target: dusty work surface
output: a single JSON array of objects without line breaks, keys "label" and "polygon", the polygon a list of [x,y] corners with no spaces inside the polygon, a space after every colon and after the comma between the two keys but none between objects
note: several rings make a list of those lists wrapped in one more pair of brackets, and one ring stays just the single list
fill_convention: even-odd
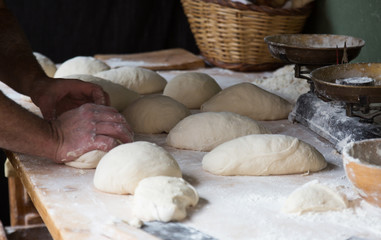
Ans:
[{"label": "dusty work surface", "polygon": [[[179,150],[169,147],[165,143],[166,135],[137,135],[135,140],[154,142],[168,150],[179,163],[185,179],[195,186],[200,196],[200,203],[189,212],[189,217],[181,223],[217,239],[336,239],[381,239],[381,209],[372,206],[363,201],[352,188],[345,175],[341,157],[327,141],[299,124],[293,124],[286,120],[263,122],[273,133],[285,134],[297,137],[315,146],[325,157],[330,164],[326,169],[317,173],[277,176],[234,176],[228,177],[216,176],[203,171],[201,163],[204,152]],[[131,206],[133,196],[108,194],[96,190],[93,185],[93,177],[95,170],[83,170],[56,164],[48,160],[18,154],[11,160],[47,226],[55,239],[157,239],[140,229],[133,228],[126,223],[132,219]],[[333,212],[309,213],[301,215],[287,214],[281,212],[282,206],[291,192],[303,184],[313,180],[318,180],[346,195],[350,202],[350,207],[342,211]],[[212,74],[223,88],[244,81],[252,81],[256,74],[234,73],[224,70],[209,69],[205,72]],[[160,73],[169,80],[178,72]],[[28,100],[20,96],[19,100],[28,104]]]}]

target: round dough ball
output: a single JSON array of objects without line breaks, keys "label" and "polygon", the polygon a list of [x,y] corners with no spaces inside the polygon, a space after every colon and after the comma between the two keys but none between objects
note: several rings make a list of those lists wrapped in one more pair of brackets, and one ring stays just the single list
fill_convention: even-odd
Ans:
[{"label": "round dough ball", "polygon": [[215,80],[210,76],[208,74],[196,72],[186,72],[188,73],[183,73],[176,76],[170,81],[167,84],[164,89],[163,94],[173,98],[183,104],[187,107],[191,109],[199,109],[202,104],[208,100],[217,93],[221,91],[221,88]]},{"label": "round dough ball", "polygon": [[251,118],[255,120],[273,120],[286,119],[291,111],[292,109],[292,104],[280,97],[256,86],[250,83],[240,83],[227,88],[223,90],[206,102],[201,107],[201,111],[206,112],[219,112],[223,111],[234,112]]},{"label": "round dough ball", "polygon": [[78,74],[74,75],[69,75],[64,78],[79,79],[86,82],[90,82],[98,85],[102,87],[105,92],[109,95],[110,101],[110,106],[114,107],[115,108],[119,111],[123,111],[127,106],[140,97],[141,96],[137,93],[118,84],[116,84],[108,80],[103,79],[92,75],[82,74]]},{"label": "round dough ball", "polygon": [[145,133],[154,134],[166,132],[167,133],[181,120],[186,117],[190,115],[190,111],[182,104],[171,98],[167,96],[161,95],[148,95],[140,98],[135,101],[128,106],[122,113],[125,117],[132,128],[136,133]]},{"label": "round dough ball", "polygon": [[55,73],[57,70],[57,68],[55,64],[51,59],[46,56],[42,54],[37,52],[33,52],[34,55],[36,59],[44,71],[47,76],[50,77],[54,77]]},{"label": "round dough ball", "polygon": [[270,133],[270,131],[268,130],[259,123],[251,118],[234,113],[228,112],[206,112],[191,115],[180,121],[169,133],[166,140],[168,145],[176,148],[200,151],[208,151],[225,142],[245,135]]},{"label": "round dough ball", "polygon": [[149,177],[140,181],[135,191],[133,202],[133,212],[135,217],[143,221],[159,221],[168,222],[173,220],[178,221],[184,219],[187,214],[187,209],[196,205],[199,199],[198,193],[193,186],[181,178],[164,176],[157,176],[155,177]]},{"label": "round dough ball", "polygon": [[96,169],[94,177],[94,186],[99,190],[110,193],[121,194],[134,194],[136,187],[141,180],[148,177],[159,176],[183,177],[179,166],[175,159],[163,148],[153,143],[139,141],[136,142],[119,145],[108,152],[100,161]]},{"label": "round dough ball", "polygon": [[93,57],[82,56],[78,56],[73,58],[72,58],[62,63],[58,68],[54,76],[56,78],[61,78],[69,75],[80,74],[87,74],[92,75],[98,72],[108,70],[111,68],[106,63]]},{"label": "round dough ball", "polygon": [[345,196],[334,190],[322,184],[315,180],[305,184],[293,191],[287,199],[282,209],[283,212],[288,213],[294,213],[301,214],[307,212],[318,212],[334,210],[340,210],[344,209],[348,207],[348,202]]},{"label": "round dough ball", "polygon": [[106,71],[100,72],[93,75],[106,79],[130,89],[140,94],[147,94],[161,92],[164,88],[167,82],[164,78],[157,73],[151,70],[137,67],[130,67],[127,66],[123,67],[117,68]]},{"label": "round dough ball", "polygon": [[72,167],[79,168],[91,169],[96,168],[98,164],[101,159],[106,153],[106,152],[98,150],[94,150],[84,154],[77,159],[73,161],[69,162],[66,162],[65,164]]},{"label": "round dough ball", "polygon": [[323,155],[310,145],[294,137],[283,135],[259,134],[255,134],[242,137],[223,143],[204,156],[202,162],[203,169],[217,175],[252,175],[256,176],[265,175],[271,175],[292,174],[318,171],[326,167],[327,163]]}]

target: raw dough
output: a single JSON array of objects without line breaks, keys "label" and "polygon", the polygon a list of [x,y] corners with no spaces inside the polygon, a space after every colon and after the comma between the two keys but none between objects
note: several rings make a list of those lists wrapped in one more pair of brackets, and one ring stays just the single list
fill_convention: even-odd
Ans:
[{"label": "raw dough", "polygon": [[147,94],[161,92],[164,88],[167,82],[164,78],[157,73],[151,70],[137,67],[132,67],[127,66],[100,72],[95,74],[95,76],[100,77],[121,85],[134,91],[140,94]]},{"label": "raw dough", "polygon": [[199,109],[202,104],[208,100],[217,93],[221,91],[221,87],[218,84],[212,77],[207,74],[198,72],[187,72],[175,76],[172,80],[168,82],[164,89],[163,94],[173,98],[183,104],[187,107],[191,109]]},{"label": "raw dough", "polygon": [[46,56],[42,54],[37,52],[33,52],[34,55],[36,59],[44,71],[47,76],[50,77],[54,77],[55,73],[57,70],[57,68],[55,64],[51,59]]},{"label": "raw dough", "polygon": [[291,111],[292,109],[292,104],[280,97],[256,86],[250,83],[239,83],[223,90],[206,102],[201,107],[201,111],[206,112],[234,112],[251,118],[255,120],[273,120],[286,119]]},{"label": "raw dough", "polygon": [[133,212],[135,217],[143,221],[159,221],[168,222],[174,220],[178,221],[184,219],[187,214],[187,209],[196,205],[199,199],[198,194],[194,187],[181,178],[164,176],[147,177],[140,181],[135,191],[133,202]]},{"label": "raw dough", "polygon": [[148,95],[140,98],[135,101],[128,106],[122,113],[123,114],[134,131],[138,133],[144,133],[155,134],[164,132],[168,133],[178,122],[189,115],[191,111],[182,104],[171,98],[167,96],[161,95]]},{"label": "raw dough", "polygon": [[141,180],[147,177],[158,176],[164,176],[183,177],[179,166],[175,159],[163,148],[153,143],[142,141],[138,141],[136,142],[123,144],[116,147],[109,151],[100,161],[96,169],[94,177],[94,186],[98,189],[105,192],[119,194],[134,194],[136,187]]},{"label": "raw dough", "polygon": [[344,209],[348,207],[348,202],[345,196],[339,193],[339,192],[324,185],[315,180],[305,184],[293,191],[287,199],[282,209],[283,212],[288,213],[296,213],[301,214],[307,212],[318,212],[334,210],[340,210]]},{"label": "raw dough", "polygon": [[318,171],[326,167],[327,163],[323,155],[310,145],[294,137],[283,135],[273,134],[255,134],[244,136],[224,143],[218,146],[203,157],[202,165],[205,170],[217,175],[269,175],[292,174]]},{"label": "raw dough", "polygon": [[102,87],[104,91],[108,93],[110,100],[110,106],[111,106],[115,108],[119,111],[123,111],[129,104],[140,97],[141,96],[137,93],[118,84],[116,84],[108,80],[103,79],[92,75],[82,74],[77,74],[75,75],[64,76],[66,78],[80,79],[80,80],[93,83],[98,85]]},{"label": "raw dough", "polygon": [[106,152],[98,150],[94,150],[84,154],[77,159],[73,161],[69,162],[66,162],[65,164],[72,167],[79,168],[91,169],[96,168],[98,164],[101,159],[106,153]]},{"label": "raw dough", "polygon": [[209,151],[224,142],[243,136],[253,134],[257,134],[270,133],[270,131],[268,130],[259,123],[251,118],[234,113],[228,112],[206,112],[204,113],[200,113],[189,116],[179,122],[169,133],[166,140],[168,145],[176,148],[203,151]]},{"label": "raw dough", "polygon": [[110,69],[110,66],[109,66],[104,62],[93,57],[83,56],[79,56],[69,59],[61,64],[58,68],[54,76],[55,78],[59,78],[64,77],[69,75],[80,74],[87,74],[92,75],[98,72],[103,71]]}]

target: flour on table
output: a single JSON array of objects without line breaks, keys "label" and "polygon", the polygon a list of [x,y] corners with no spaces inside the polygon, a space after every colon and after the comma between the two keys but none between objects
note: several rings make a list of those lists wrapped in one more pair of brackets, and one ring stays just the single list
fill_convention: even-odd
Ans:
[{"label": "flour on table", "polygon": [[34,55],[36,59],[44,71],[47,76],[50,77],[54,77],[55,73],[57,70],[57,68],[55,64],[51,59],[46,56],[42,54],[37,52],[33,52]]},{"label": "flour on table", "polygon": [[133,212],[135,217],[143,221],[161,221],[166,222],[183,220],[187,215],[187,210],[197,204],[199,197],[196,189],[182,178],[163,176],[156,176],[142,179],[136,188],[133,200]]},{"label": "flour on table", "polygon": [[164,176],[183,177],[179,166],[175,159],[163,148],[153,143],[142,141],[138,141],[136,142],[123,144],[116,147],[109,151],[100,161],[96,169],[94,177],[94,186],[99,190],[105,192],[119,194],[134,194],[136,187],[141,180],[148,177],[157,176]]},{"label": "flour on table", "polygon": [[292,174],[319,171],[326,167],[327,163],[323,155],[312,146],[294,137],[276,134],[255,134],[241,137],[240,137],[224,143],[218,146],[203,157],[202,164],[203,169],[211,173],[218,175],[271,175]]},{"label": "flour on table", "polygon": [[80,74],[87,74],[92,75],[98,72],[105,71],[111,68],[104,62],[93,57],[87,56],[78,56],[67,60],[60,65],[57,70],[54,76],[55,78],[59,78],[64,77],[69,75]]},{"label": "flour on table", "polygon": [[79,168],[92,169],[96,168],[98,164],[101,159],[106,153],[106,152],[98,150],[94,150],[84,154],[75,160],[70,162],[66,162],[65,164],[72,167]]},{"label": "flour on table", "polygon": [[253,134],[271,133],[267,129],[258,122],[248,117],[230,112],[205,112],[191,115],[180,121],[169,133],[166,140],[167,144],[170,146],[181,149],[186,149],[200,151],[208,151],[225,142],[242,136]]},{"label": "flour on table", "polygon": [[288,101],[257,86],[251,83],[239,83],[223,90],[204,103],[201,107],[201,112],[234,112],[251,118],[255,120],[278,120],[287,118],[292,109],[292,105]]},{"label": "flour on table", "polygon": [[167,133],[180,121],[191,114],[188,108],[187,108],[182,104],[175,100],[167,96],[161,95],[146,95],[136,100],[127,107],[122,113],[123,114],[134,131],[138,133],[144,133],[155,134],[165,132]]},{"label": "flour on table", "polygon": [[307,212],[318,212],[336,210],[342,210],[348,207],[348,202],[345,196],[336,190],[329,187],[314,180],[305,184],[293,191],[287,199],[282,209],[283,212],[288,213],[294,213],[301,214]]},{"label": "flour on table", "polygon": [[186,72],[178,75],[169,81],[164,89],[163,94],[173,98],[183,104],[187,107],[191,109],[199,109],[202,104],[208,100],[217,93],[221,91],[221,88],[215,80],[209,75],[205,73],[197,72]]},{"label": "flour on table", "polygon": [[112,69],[94,74],[94,76],[100,77],[121,85],[134,91],[140,94],[146,94],[157,93],[163,91],[164,87],[166,86],[167,82],[163,77],[154,71],[138,67],[133,67],[126,66],[118,68]]},{"label": "flour on table", "polygon": [[82,74],[77,74],[73,75],[65,76],[65,78],[75,79],[79,79],[83,81],[90,82],[98,85],[102,87],[105,92],[109,95],[110,102],[110,106],[114,107],[120,112],[124,110],[127,106],[140,97],[140,94],[133,91],[120,85],[107,80],[92,75]]}]

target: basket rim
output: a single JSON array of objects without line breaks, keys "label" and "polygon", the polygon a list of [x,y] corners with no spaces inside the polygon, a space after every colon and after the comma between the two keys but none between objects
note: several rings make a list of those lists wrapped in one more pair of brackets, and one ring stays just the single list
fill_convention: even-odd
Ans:
[{"label": "basket rim", "polygon": [[[248,10],[260,12],[264,12],[271,15],[306,15],[310,12],[312,8],[313,2],[311,2],[308,4],[300,8],[275,8],[268,6],[264,5],[248,4],[244,4],[240,2],[234,2],[230,0],[199,0],[207,3],[211,3],[240,10]],[[194,0],[187,0],[190,1],[196,1]],[[181,0],[184,1],[188,1],[186,0]]]}]

